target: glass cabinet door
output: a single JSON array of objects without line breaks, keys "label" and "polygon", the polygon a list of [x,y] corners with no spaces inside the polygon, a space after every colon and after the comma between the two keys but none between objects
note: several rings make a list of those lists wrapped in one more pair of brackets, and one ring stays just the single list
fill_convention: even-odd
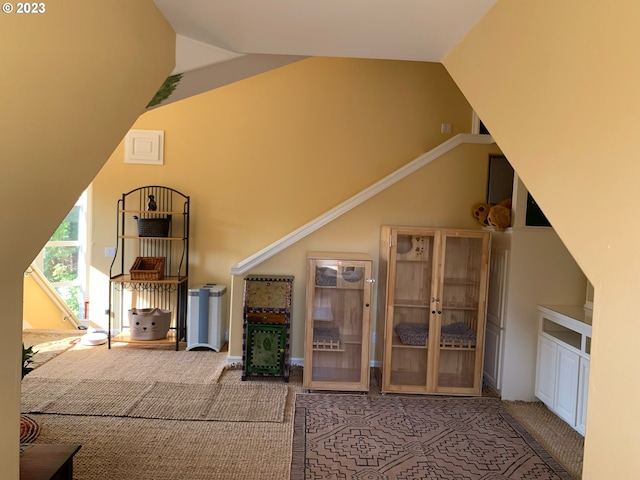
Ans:
[{"label": "glass cabinet door", "polygon": [[387,323],[386,337],[392,340],[386,343],[386,355],[390,360],[386,374],[386,383],[393,386],[427,387],[428,377],[428,340],[431,333],[430,313],[433,285],[434,258],[436,238],[435,233],[426,231],[418,234],[411,231],[396,230],[392,235],[389,268],[390,275],[387,289],[392,293],[392,301],[387,306],[387,318],[392,319],[392,323]]},{"label": "glass cabinet door", "polygon": [[384,322],[384,351],[381,391],[386,392],[481,395],[482,366],[485,324],[490,233],[482,231],[382,226],[381,233],[380,279],[378,318]]},{"label": "glass cabinet door", "polygon": [[307,295],[307,320],[305,346],[304,387],[311,389],[326,389],[367,391],[369,386],[369,356],[370,328],[369,324],[372,280],[372,261],[362,261],[345,258],[313,258],[310,254],[308,270]]},{"label": "glass cabinet door", "polygon": [[437,390],[444,390],[455,388],[476,388],[481,374],[477,370],[482,364],[478,357],[482,350],[481,346],[484,342],[487,266],[487,236],[459,236],[447,233],[443,238],[443,258],[440,285],[440,290],[437,294],[434,309],[436,313],[436,327],[439,331],[432,346],[437,349]]}]

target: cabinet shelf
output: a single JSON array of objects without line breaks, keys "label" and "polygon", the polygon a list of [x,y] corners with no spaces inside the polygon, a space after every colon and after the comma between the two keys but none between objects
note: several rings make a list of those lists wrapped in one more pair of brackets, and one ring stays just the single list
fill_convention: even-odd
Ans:
[{"label": "cabinet shelf", "polygon": [[415,393],[417,389],[422,389],[426,388],[427,373],[424,371],[391,370],[389,375],[392,381],[389,387],[389,392],[408,393]]},{"label": "cabinet shelf", "polygon": [[476,350],[476,346],[475,344],[471,345],[459,344],[451,344],[441,343],[440,345],[440,349],[442,350],[459,351],[472,351]]},{"label": "cabinet shelf", "polygon": [[413,300],[399,299],[394,302],[394,306],[399,307],[418,308],[422,308],[426,309],[430,308],[430,304],[427,303],[423,300]]},{"label": "cabinet shelf", "polygon": [[581,348],[581,337],[579,333],[573,331],[551,330],[543,329],[542,331],[546,334],[556,339],[565,344],[569,345],[574,348],[578,350]]},{"label": "cabinet shelf", "polygon": [[442,308],[444,310],[454,310],[469,311],[473,311],[477,310],[477,306],[473,305],[467,305],[461,304],[463,305],[450,304],[452,305],[443,305]]},{"label": "cabinet shelf", "polygon": [[473,279],[461,278],[445,278],[444,281],[444,285],[455,286],[460,286],[477,285],[478,281]]},{"label": "cabinet shelf", "polygon": [[317,285],[316,288],[320,290],[324,289],[331,290],[353,290],[354,288],[358,288],[358,286],[356,285],[342,286],[338,285],[328,286],[323,286]]},{"label": "cabinet shelf", "polygon": [[426,350],[428,347],[425,345],[411,345],[402,343],[398,338],[398,340],[394,340],[391,346],[394,348],[418,349],[422,349]]},{"label": "cabinet shelf", "polygon": [[118,238],[121,239],[144,240],[147,241],[159,240],[160,241],[182,241],[186,240],[186,237],[149,237],[134,235],[119,235]]},{"label": "cabinet shelf", "polygon": [[147,210],[131,209],[118,209],[118,213],[144,214],[155,215],[185,215],[188,213],[184,211],[157,210],[151,211]]},{"label": "cabinet shelf", "polygon": [[342,353],[346,351],[346,350],[341,342],[328,343],[326,342],[314,342],[312,347],[312,351],[317,352],[338,352]]},{"label": "cabinet shelf", "polygon": [[[394,301],[394,306],[397,307],[411,308],[426,309],[430,308],[432,306],[430,304],[426,304],[422,301],[400,300]],[[447,305],[442,305],[441,309],[458,310],[463,310],[472,311],[477,310],[477,306],[469,304],[445,304]]]},{"label": "cabinet shelf", "polygon": [[[442,350],[460,350],[462,351],[473,350],[477,349],[475,343],[472,344],[468,343],[462,343],[440,342],[439,347]],[[406,344],[402,343],[399,339],[394,339],[391,346],[394,348],[419,349],[427,350],[429,346],[425,345],[414,345]]]},{"label": "cabinet shelf", "polygon": [[314,338],[312,346],[313,351],[336,352],[345,352],[345,345],[362,345],[362,338],[358,335],[340,335],[339,339],[332,340],[318,339]]},{"label": "cabinet shelf", "polygon": [[132,280],[129,274],[123,274],[110,279],[112,283],[117,284],[115,288],[121,288],[139,291],[150,290],[171,292],[176,290],[179,285],[187,282],[187,277],[166,277],[162,280]]},{"label": "cabinet shelf", "polygon": [[156,340],[136,340],[132,338],[130,334],[126,333],[120,333],[113,335],[113,341],[117,342],[142,344],[147,345],[163,346],[168,345],[174,344],[176,341],[176,333],[172,329],[164,339]]},{"label": "cabinet shelf", "polygon": [[350,383],[359,381],[360,375],[360,370],[355,368],[347,369],[349,368],[326,367],[317,367],[313,369],[313,375],[317,382],[323,382],[334,385],[336,390],[340,390],[345,383]]}]

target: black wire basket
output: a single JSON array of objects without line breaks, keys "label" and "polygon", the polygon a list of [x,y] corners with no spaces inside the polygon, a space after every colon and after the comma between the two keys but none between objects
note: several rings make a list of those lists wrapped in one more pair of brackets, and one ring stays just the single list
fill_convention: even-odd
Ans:
[{"label": "black wire basket", "polygon": [[133,218],[137,221],[138,231],[138,236],[143,237],[168,237],[171,218],[170,217],[162,218],[141,218],[134,216]]}]

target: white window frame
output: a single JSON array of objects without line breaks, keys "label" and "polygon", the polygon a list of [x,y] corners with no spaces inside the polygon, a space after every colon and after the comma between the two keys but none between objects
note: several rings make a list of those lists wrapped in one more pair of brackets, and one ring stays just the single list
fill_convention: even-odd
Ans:
[{"label": "white window frame", "polygon": [[89,217],[91,209],[91,185],[81,195],[73,207],[80,206],[80,210],[78,230],[78,240],[72,241],[51,241],[47,242],[34,261],[35,265],[44,273],[44,250],[48,247],[78,247],[78,276],[74,281],[54,282],[50,282],[53,288],[62,287],[79,286],[82,293],[84,303],[80,302],[78,319],[85,320],[85,306],[89,299],[90,285],[89,279],[90,279],[89,271],[91,263],[90,252],[90,240]]}]

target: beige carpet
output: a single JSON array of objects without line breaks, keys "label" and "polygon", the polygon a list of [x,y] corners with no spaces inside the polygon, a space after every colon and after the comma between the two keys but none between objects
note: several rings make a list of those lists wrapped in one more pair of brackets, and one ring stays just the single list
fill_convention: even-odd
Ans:
[{"label": "beige carpet", "polygon": [[106,345],[94,346],[86,346],[79,344],[34,370],[24,378],[71,379],[121,380],[144,382],[160,381],[165,382],[207,384],[216,383],[226,364],[227,352],[158,350],[143,348],[131,348],[118,345],[109,350]]},{"label": "beige carpet", "polygon": [[505,401],[504,404],[506,409],[512,417],[516,418],[521,425],[526,428],[537,441],[555,458],[559,460],[567,471],[576,479],[581,478],[583,463],[584,437],[574,430],[565,422],[548,409],[542,402]]},{"label": "beige carpet", "polygon": [[[302,369],[293,368],[288,385],[278,378],[255,378],[242,382],[240,369],[225,370],[217,383],[226,386],[250,387],[254,385],[284,386],[289,392],[284,403],[284,418],[282,423],[164,420],[112,417],[32,414],[42,428],[36,443],[77,443],[83,446],[74,459],[74,478],[85,480],[251,480],[286,480],[289,476],[293,427],[293,405],[296,392],[301,391]],[[269,403],[271,398],[262,398],[262,402]]]},{"label": "beige carpet", "polygon": [[168,382],[139,382],[126,380],[56,379],[37,377],[26,377],[22,384],[22,413],[37,413],[75,415],[110,416],[156,419],[243,422],[283,422],[287,392],[286,386],[253,384],[237,385],[172,383]]},{"label": "beige carpet", "polygon": [[[164,420],[112,417],[44,414],[32,414],[42,428],[36,443],[77,443],[83,445],[74,460],[74,477],[85,480],[130,480],[227,480],[286,480],[290,476],[295,395],[302,392],[302,368],[292,367],[290,381],[286,384],[279,378],[252,378],[242,383],[240,369],[224,369],[227,353],[165,351],[169,354],[192,354],[193,366],[198,373],[183,370],[185,365],[177,360],[183,355],[159,356],[160,351],[132,347],[121,348],[85,347],[78,345],[29,374],[35,377],[66,378],[73,370],[98,379],[103,375],[122,380],[153,378],[171,382],[181,382],[183,376],[190,379],[190,383],[199,383],[198,375],[204,375],[221,385],[285,385],[288,390],[284,407],[283,423]],[[508,404],[507,411],[528,429],[527,419],[538,433],[550,441],[542,444],[576,479],[580,478],[582,451],[579,435],[564,423],[551,421],[545,431],[545,417],[557,418],[538,403],[521,403],[513,412]],[[380,395],[376,376],[372,375],[370,396]],[[175,364],[156,364],[153,359],[174,358]],[[100,365],[103,360],[112,367],[105,369]],[[93,364],[97,369],[83,368]],[[221,372],[219,376],[209,371]],[[570,465],[578,466],[572,470]]]}]

